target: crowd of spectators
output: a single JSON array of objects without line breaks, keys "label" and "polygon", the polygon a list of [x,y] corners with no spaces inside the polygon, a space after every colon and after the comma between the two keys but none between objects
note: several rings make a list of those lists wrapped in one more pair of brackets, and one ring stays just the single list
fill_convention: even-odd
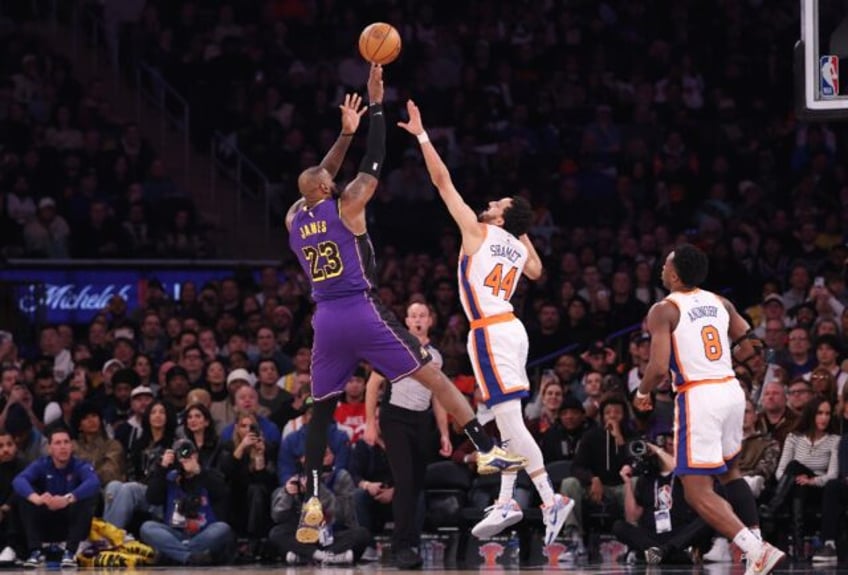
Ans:
[{"label": "crowd of spectators", "polygon": [[173,169],[142,136],[134,121],[115,114],[103,78],[78,79],[67,57],[57,52],[23,21],[1,20],[0,42],[3,54],[0,69],[0,256],[64,259],[73,258],[95,258],[203,257],[209,250],[197,225],[194,201],[168,176]]},{"label": "crowd of spectators", "polygon": [[[374,538],[391,519],[392,478],[381,443],[366,445],[364,391],[369,366],[364,365],[349,379],[336,414],[324,463],[324,482],[340,533],[336,547],[301,548],[293,541],[302,491],[305,432],[310,420],[310,343],[307,330],[294,327],[301,312],[307,317],[305,296],[293,296],[303,307],[292,305],[291,282],[280,283],[275,269],[265,268],[260,285],[242,285],[232,278],[202,287],[204,296],[227,299],[199,304],[192,284],[183,284],[181,301],[171,301],[153,281],[140,311],[131,315],[118,295],[81,332],[66,324],[42,326],[36,347],[28,349],[7,338],[0,345],[2,369],[0,401],[0,465],[15,479],[0,498],[11,510],[46,505],[38,517],[78,504],[86,517],[95,515],[134,533],[157,552],[159,559],[183,564],[221,563],[236,555],[245,561],[264,556],[346,563],[374,556]],[[843,347],[839,322],[821,320],[806,324],[768,307],[783,301],[783,295],[768,295],[762,316],[786,323],[779,336],[768,334],[757,355],[734,368],[749,397],[741,462],[746,478],[762,504],[763,521],[773,521],[791,513],[794,536],[800,538],[812,519],[803,512],[821,504],[836,514],[817,519],[835,554],[836,534],[846,499],[844,479],[848,474],[848,441],[844,435],[848,389],[844,384],[848,367],[838,361]],[[524,408],[528,427],[543,449],[547,464],[570,462],[559,489],[583,503],[566,524],[565,537],[581,544],[592,526],[590,514],[600,506],[615,517],[625,518],[625,491],[634,462],[628,443],[639,436],[655,440],[671,436],[674,400],[668,383],[657,390],[654,412],[646,417],[628,406],[648,359],[650,334],[634,331],[622,356],[599,340],[582,353],[561,352],[534,383],[534,395]],[[0,523],[1,542],[37,565],[40,560],[32,544],[46,539],[35,523],[4,531],[17,515],[7,512]],[[65,487],[71,497],[57,509],[39,494],[39,478],[65,463],[80,477]],[[466,370],[450,371],[492,433],[498,433]],[[474,447],[454,428],[451,461],[474,472]],[[482,510],[492,495],[484,484],[473,489],[468,500]],[[65,521],[71,556],[81,538],[79,524]],[[186,512],[191,494],[202,491],[205,508]],[[427,439],[431,461],[440,460],[437,434]],[[815,318],[816,306],[812,300],[801,303]],[[522,506],[533,506],[532,493],[526,492]]]}]

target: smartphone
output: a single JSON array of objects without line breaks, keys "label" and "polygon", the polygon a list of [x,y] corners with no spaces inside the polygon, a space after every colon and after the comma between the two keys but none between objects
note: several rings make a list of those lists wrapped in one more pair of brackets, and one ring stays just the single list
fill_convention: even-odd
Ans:
[{"label": "smartphone", "polygon": [[817,288],[824,288],[825,286],[825,278],[822,276],[816,276],[814,280],[814,286]]},{"label": "smartphone", "polygon": [[772,364],[776,363],[777,354],[775,348],[767,348],[765,351],[765,357],[764,357],[766,364]]}]

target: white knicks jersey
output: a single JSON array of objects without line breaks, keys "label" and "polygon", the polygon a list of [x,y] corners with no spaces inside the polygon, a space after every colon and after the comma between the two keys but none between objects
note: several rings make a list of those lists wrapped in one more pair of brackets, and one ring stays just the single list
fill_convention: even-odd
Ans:
[{"label": "white knicks jersey", "polygon": [[510,300],[518,284],[528,258],[527,248],[516,237],[499,227],[487,224],[485,228],[486,232],[482,244],[475,254],[471,255],[460,253],[458,275],[462,305],[469,320],[473,321],[501,314],[514,312]]},{"label": "white knicks jersey", "polygon": [[665,298],[678,308],[680,317],[677,326],[672,332],[670,365],[673,375],[673,384],[677,390],[699,383],[718,383],[735,379],[735,374],[732,368],[731,344],[728,335],[730,316],[721,299],[712,292],[698,289],[689,292],[673,292]]}]

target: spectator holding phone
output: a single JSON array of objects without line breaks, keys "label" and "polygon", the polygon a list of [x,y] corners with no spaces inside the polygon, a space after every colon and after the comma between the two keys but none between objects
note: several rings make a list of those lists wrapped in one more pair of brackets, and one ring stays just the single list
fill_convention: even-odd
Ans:
[{"label": "spectator holding phone", "polygon": [[242,412],[237,414],[232,440],[223,443],[220,461],[220,468],[231,488],[231,494],[229,522],[239,539],[247,538],[252,556],[260,553],[259,544],[260,539],[265,537],[270,527],[270,508],[271,494],[277,483],[274,465],[277,453],[264,440],[255,415]]}]

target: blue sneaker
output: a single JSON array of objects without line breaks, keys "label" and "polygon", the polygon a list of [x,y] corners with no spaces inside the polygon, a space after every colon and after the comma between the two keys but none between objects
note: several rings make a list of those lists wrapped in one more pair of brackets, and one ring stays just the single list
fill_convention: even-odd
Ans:
[{"label": "blue sneaker", "polygon": [[33,550],[27,559],[23,563],[23,568],[34,569],[43,566],[45,562],[45,557],[41,550]]},{"label": "blue sneaker", "polygon": [[75,554],[68,550],[65,550],[62,557],[60,564],[62,569],[77,569],[78,565]]}]

